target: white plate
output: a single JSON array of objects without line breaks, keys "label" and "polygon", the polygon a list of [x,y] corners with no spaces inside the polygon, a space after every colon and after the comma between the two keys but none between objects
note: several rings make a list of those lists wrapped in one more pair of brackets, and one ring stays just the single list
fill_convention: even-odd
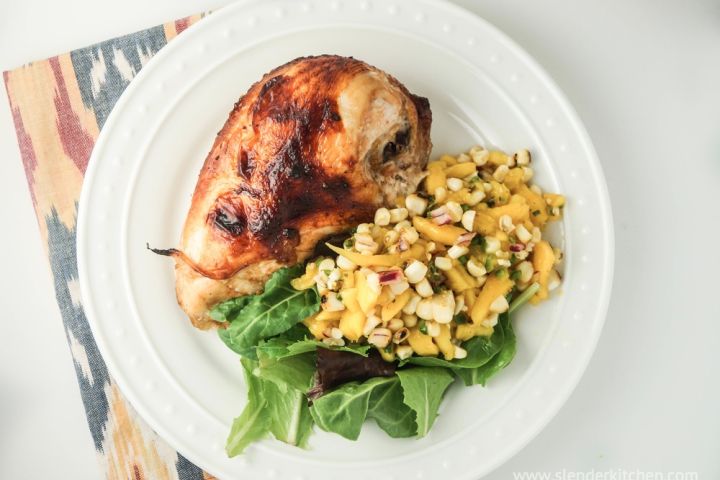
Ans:
[{"label": "white plate", "polygon": [[[569,103],[541,68],[507,37],[484,21],[453,5],[431,0],[295,1],[257,1],[235,4],[211,15],[164,48],[139,74],[116,105],[97,142],[85,180],[78,223],[78,258],[84,306],[104,359],[125,395],[150,425],[185,456],[211,473],[224,478],[287,478],[291,475],[320,479],[391,478],[477,478],[510,457],[540,431],[567,398],[587,365],[603,324],[610,291],[613,261],[612,221],[606,187],[591,142]],[[569,196],[566,218],[554,234],[567,252],[562,293],[540,307],[524,309],[514,320],[518,336],[518,357],[486,387],[451,388],[432,432],[424,439],[391,440],[369,421],[357,443],[318,431],[308,452],[269,440],[251,447],[244,456],[228,460],[222,448],[232,420],[243,409],[245,390],[236,356],[222,345],[214,333],[194,331],[175,302],[172,262],[145,250],[146,242],[158,247],[176,246],[197,176],[207,151],[235,101],[263,73],[298,56],[322,53],[352,55],[392,73],[413,92],[431,99],[435,153],[456,152],[478,142],[511,151],[528,146],[532,151],[537,184]]]}]

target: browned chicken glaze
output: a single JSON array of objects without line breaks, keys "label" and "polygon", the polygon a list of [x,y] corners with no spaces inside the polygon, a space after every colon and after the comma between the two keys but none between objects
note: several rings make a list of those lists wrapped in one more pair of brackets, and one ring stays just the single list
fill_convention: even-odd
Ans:
[{"label": "browned chicken glaze", "polygon": [[176,261],[176,290],[179,304],[198,328],[207,328],[216,324],[207,317],[207,311],[221,300],[259,292],[270,274],[283,266],[305,260],[319,241],[358,223],[371,220],[375,209],[382,204],[393,204],[398,195],[405,195],[416,188],[429,157],[431,116],[428,100],[412,94],[393,77],[359,60],[337,56],[326,55],[296,59],[268,73],[239,100],[218,135],[200,173],[178,250],[167,251]]}]

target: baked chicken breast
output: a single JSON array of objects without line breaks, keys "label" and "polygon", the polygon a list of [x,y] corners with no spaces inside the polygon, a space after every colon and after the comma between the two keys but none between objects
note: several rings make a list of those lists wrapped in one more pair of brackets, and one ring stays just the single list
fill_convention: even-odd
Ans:
[{"label": "baked chicken breast", "polygon": [[227,299],[259,292],[270,275],[281,267],[305,260],[311,255],[317,243],[358,223],[372,220],[374,210],[382,204],[393,204],[398,196],[407,194],[416,188],[429,157],[431,116],[428,100],[411,94],[398,80],[380,70],[353,58],[324,55],[296,59],[269,72],[240,98],[217,137],[200,173],[184,228],[179,248],[156,252],[172,255],[176,263],[176,290],[178,302],[196,327],[207,328],[216,325],[206,314],[212,306]]}]

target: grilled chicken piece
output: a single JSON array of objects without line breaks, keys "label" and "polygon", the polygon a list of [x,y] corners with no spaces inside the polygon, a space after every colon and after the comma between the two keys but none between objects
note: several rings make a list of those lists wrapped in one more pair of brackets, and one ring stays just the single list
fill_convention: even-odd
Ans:
[{"label": "grilled chicken piece", "polygon": [[413,95],[398,81],[382,71],[356,59],[326,55],[296,59],[268,73],[237,102],[226,123],[218,135],[201,171],[183,231],[180,248],[167,251],[176,261],[176,290],[178,301],[195,326],[203,329],[216,325],[206,314],[212,306],[229,298],[257,293],[276,269],[308,259],[318,242],[361,222],[371,221],[376,208],[382,204],[393,205],[397,197],[413,191],[421,179],[431,148],[430,133],[431,113],[427,99]]}]

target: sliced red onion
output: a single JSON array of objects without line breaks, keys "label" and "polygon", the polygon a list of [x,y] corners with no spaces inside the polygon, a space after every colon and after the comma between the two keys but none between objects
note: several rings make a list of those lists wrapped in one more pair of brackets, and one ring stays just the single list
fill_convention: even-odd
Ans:
[{"label": "sliced red onion", "polygon": [[440,216],[444,214],[448,214],[447,206],[443,205],[430,211],[429,213],[432,218]]},{"label": "sliced red onion", "polygon": [[445,213],[443,214],[432,218],[433,222],[439,225],[444,225],[453,223],[453,221],[449,214]]},{"label": "sliced red onion", "polygon": [[461,234],[457,239],[455,243],[456,245],[465,246],[469,245],[472,240],[476,235],[476,233],[472,232],[466,232],[468,233]]},{"label": "sliced red onion", "polygon": [[515,243],[517,244],[512,244],[508,247],[511,252],[515,252],[515,253],[523,251],[525,249],[525,245],[521,243]]},{"label": "sliced red onion", "polygon": [[403,278],[402,272],[399,270],[393,269],[395,270],[389,270],[378,272],[379,280],[380,285],[389,285],[399,283]]}]

